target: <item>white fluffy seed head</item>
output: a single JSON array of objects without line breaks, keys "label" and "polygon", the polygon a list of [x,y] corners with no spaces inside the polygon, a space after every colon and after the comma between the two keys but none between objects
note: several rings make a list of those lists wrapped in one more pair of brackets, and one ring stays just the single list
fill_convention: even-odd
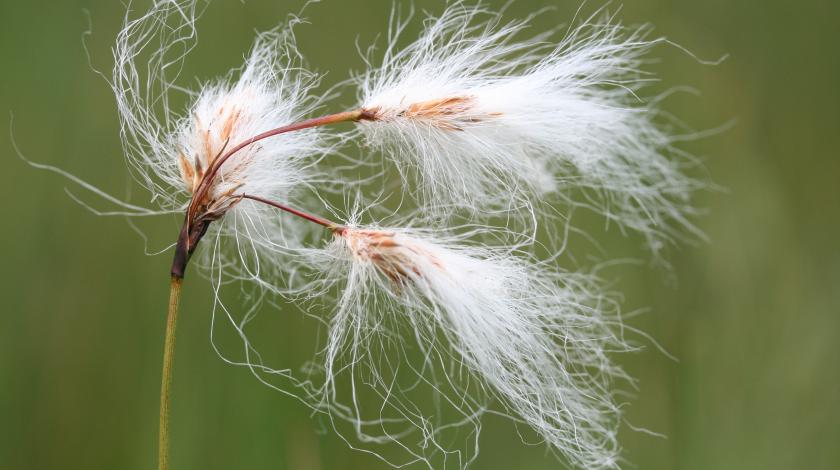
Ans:
[{"label": "white fluffy seed head", "polygon": [[[413,370],[415,383],[435,382],[441,403],[458,403],[465,424],[472,424],[488,399],[496,399],[505,407],[501,412],[532,427],[546,443],[583,468],[615,468],[618,460],[617,432],[619,411],[609,391],[613,378],[626,376],[606,357],[606,351],[627,348],[616,332],[619,324],[615,304],[601,293],[597,280],[589,276],[558,272],[506,250],[467,246],[452,239],[443,239],[399,229],[349,228],[339,232],[317,265],[329,266],[329,280],[344,287],[331,326],[325,353],[326,385],[323,390],[326,402],[348,394],[356,397],[362,388],[373,389],[383,402],[374,408],[381,414],[365,415],[359,406],[351,406],[340,416],[355,423],[359,439],[370,438],[363,423],[376,423],[381,428],[386,416],[401,416],[411,424],[417,406],[410,397],[411,388],[400,388],[397,376]],[[396,440],[424,461],[452,443],[439,442],[431,421],[414,421],[414,433],[404,430]],[[401,368],[369,352],[387,350],[398,364],[411,350],[423,352],[422,367],[411,368],[407,362]],[[408,324],[408,334],[397,334],[391,323]],[[337,393],[338,384],[351,382],[351,392]]]},{"label": "white fluffy seed head", "polygon": [[[419,39],[401,50],[395,45],[406,23],[394,23],[381,65],[357,78],[361,105],[379,118],[360,122],[368,142],[392,155],[404,175],[415,170],[419,175],[418,191],[428,207],[465,207],[474,211],[509,207],[512,199],[544,200],[547,192],[560,196],[547,199],[594,207],[619,225],[642,232],[656,249],[659,240],[692,225],[685,216],[693,211],[689,199],[691,191],[702,186],[684,174],[685,158],[671,148],[672,138],[656,123],[659,114],[653,106],[641,100],[636,93],[651,79],[642,70],[645,54],[664,39],[647,40],[648,28],[625,28],[600,12],[570,28],[558,43],[550,43],[551,33],[519,40],[526,22],[501,23],[500,15],[456,2],[438,18],[429,18]],[[575,202],[572,193],[582,190],[587,200]]]},{"label": "white fluffy seed head", "polygon": [[[177,206],[182,205],[184,197],[191,197],[201,180],[217,158],[233,147],[263,132],[301,119],[318,106],[318,100],[310,93],[318,83],[318,77],[300,68],[301,59],[296,49],[290,27],[259,34],[243,67],[236,73],[201,87],[184,113],[175,112],[168,107],[170,95],[179,90],[167,75],[169,69],[179,66],[183,56],[181,44],[186,43],[188,51],[195,36],[195,2],[160,0],[142,18],[127,21],[114,50],[116,60],[113,82],[122,124],[127,157],[156,198]],[[220,169],[212,183],[211,199],[235,192],[285,199],[293,187],[298,187],[306,181],[312,157],[324,150],[317,130],[310,129],[263,140],[237,151]],[[148,75],[141,75],[136,66],[136,60],[151,55]],[[161,49],[147,50],[162,43]]]},{"label": "white fluffy seed head", "polygon": [[[288,32],[274,31],[260,34],[243,68],[235,81],[225,80],[204,87],[193,104],[191,114],[183,118],[175,134],[178,141],[180,173],[186,188],[192,195],[201,178],[213,164],[236,146],[263,132],[300,120],[311,111],[313,100],[308,96],[318,78],[291,66]],[[318,157],[325,148],[316,129],[307,129],[260,140],[237,151],[220,166],[207,197],[211,200],[223,200],[242,194],[254,195],[283,201],[287,200],[294,189],[301,190],[314,176],[312,169],[313,157]]]},{"label": "white fluffy seed head", "polygon": [[[115,64],[111,82],[117,101],[125,154],[135,177],[148,189],[155,201],[166,210],[183,211],[216,161],[234,147],[263,132],[296,122],[310,116],[321,105],[322,97],[312,92],[319,83],[319,76],[304,70],[292,30],[298,20],[294,19],[282,27],[258,35],[241,68],[203,85],[194,93],[176,84],[185,56],[196,45],[196,0],[156,0],[148,12],[136,19],[127,17],[114,49]],[[309,129],[262,139],[232,154],[217,170],[196,204],[198,218],[204,213],[213,215],[203,252],[194,262],[213,268],[209,271],[217,278],[224,272],[226,280],[239,278],[255,281],[262,287],[278,290],[292,278],[284,258],[299,247],[302,239],[312,231],[310,224],[290,224],[272,209],[240,197],[245,194],[283,202],[297,202],[312,195],[311,183],[324,180],[316,167],[330,145],[318,129]],[[185,93],[189,105],[181,112],[172,109],[169,102],[174,96]]]}]

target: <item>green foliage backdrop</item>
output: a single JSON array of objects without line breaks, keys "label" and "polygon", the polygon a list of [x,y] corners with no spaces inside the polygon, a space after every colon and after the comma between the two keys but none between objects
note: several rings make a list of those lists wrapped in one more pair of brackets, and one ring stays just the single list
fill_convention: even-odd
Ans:
[{"label": "green foliage backdrop", "polygon": [[[626,411],[629,422],[666,435],[666,439],[624,428],[621,437],[627,459],[641,469],[835,469],[840,458],[840,230],[839,147],[840,64],[837,3],[828,0],[759,2],[649,0],[628,2],[618,16],[628,23],[648,22],[704,59],[732,55],[720,66],[704,66],[674,48],[658,47],[660,91],[677,84],[695,87],[702,95],[677,94],[664,107],[700,130],[736,120],[733,128],[684,146],[704,158],[710,175],[727,191],[699,194],[698,203],[709,210],[698,222],[711,241],[674,250],[671,273],[641,265],[618,267],[614,273],[628,310],[649,306],[649,312],[628,321],[651,335],[680,361],[672,361],[655,348],[618,358],[641,382]],[[97,218],[68,198],[61,178],[27,167],[14,153],[6,131],[0,132],[0,225],[0,469],[150,469],[155,463],[159,374],[170,255],[145,256],[143,239],[121,218]],[[90,69],[80,41],[90,13],[94,31],[88,42],[94,67],[109,71],[111,45],[125,7],[113,0],[0,1],[0,9],[0,116],[14,112],[15,138],[29,158],[66,169],[112,193],[125,196],[128,178],[120,148],[114,103],[107,84]],[[192,271],[185,288],[176,363],[173,426],[173,469],[387,469],[374,457],[352,451],[294,401],[260,384],[247,370],[223,364],[209,346],[210,286]],[[298,29],[300,45],[313,68],[328,72],[327,85],[362,67],[354,42],[370,43],[387,23],[391,1],[325,1],[306,10],[311,23]],[[268,29],[301,7],[301,1],[213,2],[199,23],[200,41],[184,76],[208,79],[237,65],[257,29]],[[483,431],[478,469],[547,469],[559,466],[542,448],[522,445],[509,425],[490,418]],[[297,363],[312,353],[315,341],[292,307],[265,313],[259,334],[277,362]],[[551,3],[558,7],[534,21],[540,30],[570,19],[578,3],[519,0],[509,10],[515,17]],[[174,217],[143,224],[152,251],[174,241],[179,221]],[[611,256],[640,256],[639,241],[611,232],[596,234]],[[438,10],[440,2],[421,2]]]}]

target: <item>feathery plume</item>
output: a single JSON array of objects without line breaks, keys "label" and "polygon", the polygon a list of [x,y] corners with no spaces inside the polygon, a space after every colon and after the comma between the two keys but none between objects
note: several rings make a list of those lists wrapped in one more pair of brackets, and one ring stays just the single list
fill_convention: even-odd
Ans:
[{"label": "feathery plume", "polygon": [[[569,29],[558,43],[552,42],[553,32],[519,40],[528,21],[502,23],[501,15],[456,1],[438,18],[428,18],[419,39],[401,50],[396,45],[407,23],[393,20],[385,53],[378,68],[372,68],[357,78],[361,107],[372,116],[359,124],[369,143],[391,154],[404,175],[414,170],[419,176],[418,190],[429,207],[465,207],[474,211],[510,206],[511,199],[544,200],[545,193],[556,193],[566,203],[594,207],[619,225],[641,232],[656,249],[660,240],[679,232],[679,228],[695,230],[686,216],[694,211],[689,202],[690,192],[703,185],[684,175],[687,158],[671,147],[673,139],[657,121],[660,117],[653,104],[642,100],[636,93],[652,78],[643,71],[645,53],[665,39],[648,39],[649,27],[627,28],[600,11]],[[581,189],[586,201],[579,200]]]},{"label": "feathery plume", "polygon": [[[329,147],[316,128],[304,129],[251,143],[255,137],[280,125],[299,121],[320,105],[319,97],[311,92],[318,84],[318,75],[303,70],[292,32],[293,20],[288,26],[259,34],[239,73],[203,85],[198,93],[188,92],[192,102],[186,113],[180,114],[169,108],[170,95],[184,90],[175,84],[184,57],[192,49],[195,39],[196,1],[159,0],[140,18],[127,20],[114,48],[115,66],[111,83],[117,99],[125,154],[135,176],[151,193],[153,198],[165,209],[187,210],[187,218],[179,245],[180,264],[185,265],[199,241],[209,229],[217,236],[231,237],[239,251],[233,257],[218,251],[209,252],[204,264],[222,264],[232,277],[256,278],[269,287],[287,276],[280,259],[287,250],[294,248],[309,227],[281,226],[277,217],[265,217],[266,207],[255,203],[241,204],[244,195],[287,201],[321,177],[315,166]],[[136,65],[139,58],[148,56],[149,66],[142,75]],[[268,256],[262,268],[257,267],[259,258]],[[232,217],[222,218],[229,211]]]},{"label": "feathery plume", "polygon": [[[356,374],[350,395],[356,397],[362,385],[377,390],[385,403],[376,409],[397,409],[400,416],[414,416],[414,403],[406,396],[411,389],[394,386],[400,368],[371,352],[389,348],[422,350],[425,366],[414,368],[417,383],[436,376],[437,383],[451,388],[448,403],[461,403],[464,417],[480,413],[481,395],[499,400],[513,419],[527,423],[552,447],[583,468],[615,468],[619,449],[616,440],[619,411],[608,390],[613,379],[626,375],[606,357],[606,352],[628,348],[614,328],[618,323],[615,303],[601,293],[597,280],[591,276],[560,272],[532,263],[508,250],[460,245],[455,241],[398,229],[359,228],[350,226],[337,229],[332,243],[316,264],[329,267],[328,282],[344,286],[332,321],[324,358],[326,378],[323,395],[336,398],[336,385],[345,374]],[[422,442],[435,439],[428,421],[415,425],[425,433]],[[483,385],[463,385],[459,380],[467,370]],[[394,321],[409,325],[408,333],[401,336],[388,326]],[[342,416],[360,423],[377,421],[358,412]],[[389,353],[399,364],[408,353]]]}]

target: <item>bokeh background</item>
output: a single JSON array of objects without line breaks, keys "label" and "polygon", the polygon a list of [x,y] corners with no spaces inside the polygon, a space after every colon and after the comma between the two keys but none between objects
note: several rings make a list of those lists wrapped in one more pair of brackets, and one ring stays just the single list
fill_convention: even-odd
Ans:
[{"label": "bokeh background", "polygon": [[[754,2],[647,0],[624,3],[619,16],[626,23],[652,22],[657,30],[707,60],[730,54],[730,59],[717,66],[703,65],[675,48],[657,47],[659,91],[678,84],[695,87],[701,95],[678,94],[665,102],[665,108],[698,129],[710,129],[735,120],[729,129],[683,146],[704,159],[709,175],[726,190],[698,194],[698,204],[709,211],[697,221],[710,241],[686,245],[669,253],[670,272],[641,263],[619,266],[612,274],[629,310],[649,308],[648,313],[629,320],[679,359],[675,362],[653,347],[617,358],[640,383],[625,413],[630,422],[665,435],[664,439],[623,427],[620,437],[630,469],[830,469],[840,462],[840,166],[840,53],[840,4],[827,0]],[[67,180],[27,166],[14,154],[7,131],[0,132],[0,225],[0,469],[147,469],[155,467],[160,363],[170,255],[145,256],[143,239],[121,218],[96,218],[64,193]],[[80,41],[90,15],[94,31],[88,42],[94,67],[110,70],[110,48],[125,8],[113,0],[0,1],[0,11],[0,122],[14,112],[14,136],[28,158],[66,169],[112,193],[125,196],[129,180],[121,153],[114,102],[107,84],[90,69]],[[376,469],[388,467],[371,456],[350,450],[294,401],[260,384],[247,370],[222,363],[209,345],[211,290],[206,280],[191,274],[182,304],[173,407],[173,469]],[[297,29],[301,48],[312,67],[328,73],[325,83],[335,83],[363,66],[354,43],[368,44],[385,29],[392,2],[327,0],[306,10],[311,23]],[[238,65],[256,30],[270,28],[301,7],[301,1],[215,1],[199,22],[200,44],[188,63],[186,77],[212,78]],[[491,418],[484,427],[476,469],[546,469],[561,466],[542,449],[521,444],[509,424]],[[261,332],[273,341],[274,363],[295,362],[312,352],[315,338],[299,325],[299,312],[290,307],[267,312]],[[567,21],[579,6],[575,1],[518,0],[508,9],[513,18],[550,4],[557,8],[535,19],[536,30]],[[609,232],[595,234],[610,256],[645,258],[637,240]],[[165,247],[180,223],[173,217],[144,224],[152,249]],[[428,1],[421,5],[439,12],[442,2]]]}]

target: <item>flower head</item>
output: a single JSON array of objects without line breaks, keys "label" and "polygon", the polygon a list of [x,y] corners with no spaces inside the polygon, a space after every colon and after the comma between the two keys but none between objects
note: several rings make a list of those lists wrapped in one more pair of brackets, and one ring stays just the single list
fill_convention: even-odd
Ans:
[{"label": "flower head", "polygon": [[[627,347],[612,329],[619,322],[613,314],[615,305],[600,293],[596,278],[555,271],[508,250],[476,247],[403,229],[360,228],[349,226],[335,232],[335,240],[324,254],[334,261],[317,264],[331,267],[328,278],[343,287],[325,351],[326,384],[323,390],[328,401],[340,396],[336,391],[344,382],[354,384],[346,395],[357,396],[362,388],[373,389],[384,403],[375,406],[378,415],[366,415],[360,407],[352,407],[340,416],[357,423],[357,431],[363,434],[367,426],[383,429],[420,456],[441,446],[431,421],[411,421],[418,411],[411,397],[412,387],[401,387],[399,377],[407,373],[416,377],[407,383],[434,383],[443,403],[457,403],[466,423],[482,411],[488,398],[498,399],[513,419],[529,424],[543,440],[583,468],[611,468],[616,466],[618,410],[607,388],[612,377],[623,377],[623,373],[606,358],[605,351]],[[412,447],[412,432],[388,430],[382,422],[390,415],[400,416],[423,435],[427,451]],[[411,366],[409,350],[423,351],[421,365]],[[391,323],[411,325],[405,334]],[[401,366],[382,359],[378,354],[393,357]]]},{"label": "flower head", "polygon": [[[652,103],[641,100],[638,93],[651,78],[642,71],[645,53],[664,39],[646,39],[649,27],[629,28],[614,23],[612,17],[595,15],[571,28],[559,42],[551,42],[552,33],[519,40],[527,22],[502,23],[500,15],[455,1],[439,18],[429,18],[419,39],[401,50],[395,45],[405,24],[395,23],[381,65],[358,78],[361,106],[374,116],[359,123],[369,143],[387,150],[404,174],[414,169],[419,176],[418,192],[428,207],[465,207],[473,211],[509,207],[512,200],[525,199],[539,210],[538,201],[559,201],[596,208],[617,224],[642,232],[656,249],[659,239],[675,234],[677,227],[693,229],[685,214],[694,212],[688,199],[692,190],[703,186],[683,174],[687,160],[671,148],[672,138],[656,121],[660,116]],[[586,201],[574,200],[582,190]]]},{"label": "flower head", "polygon": [[[112,82],[120,114],[125,152],[133,172],[163,208],[186,210],[186,219],[179,243],[176,264],[185,265],[198,242],[209,231],[234,238],[240,251],[235,262],[227,263],[219,252],[211,257],[214,263],[222,262],[248,278],[259,274],[241,262],[254,262],[267,252],[276,258],[299,238],[298,229],[280,226],[277,218],[263,217],[267,209],[253,202],[243,203],[245,195],[285,201],[307,191],[311,181],[320,178],[315,166],[328,147],[318,129],[307,129],[259,140],[261,133],[298,121],[318,107],[320,98],[311,92],[318,84],[318,76],[300,68],[302,60],[295,47],[291,26],[260,33],[240,70],[218,80],[205,84],[196,92],[188,92],[191,103],[185,112],[179,114],[168,106],[171,95],[183,91],[168,74],[177,76],[184,56],[192,47],[195,37],[196,6],[194,1],[157,0],[149,12],[137,19],[127,19],[114,51],[116,60]],[[141,57],[149,57],[148,74],[141,74],[136,64]]]},{"label": "flower head", "polygon": [[224,80],[204,87],[192,106],[190,115],[181,120],[175,135],[178,140],[178,160],[181,177],[188,192],[194,197],[202,182],[207,185],[205,199],[195,203],[212,206],[242,193],[286,200],[295,188],[305,186],[312,177],[312,157],[325,149],[315,128],[271,137],[248,145],[253,138],[282,124],[294,123],[311,110],[312,104],[308,95],[316,82],[315,77],[289,66],[288,32],[272,31],[259,36],[248,59],[234,83]]}]

